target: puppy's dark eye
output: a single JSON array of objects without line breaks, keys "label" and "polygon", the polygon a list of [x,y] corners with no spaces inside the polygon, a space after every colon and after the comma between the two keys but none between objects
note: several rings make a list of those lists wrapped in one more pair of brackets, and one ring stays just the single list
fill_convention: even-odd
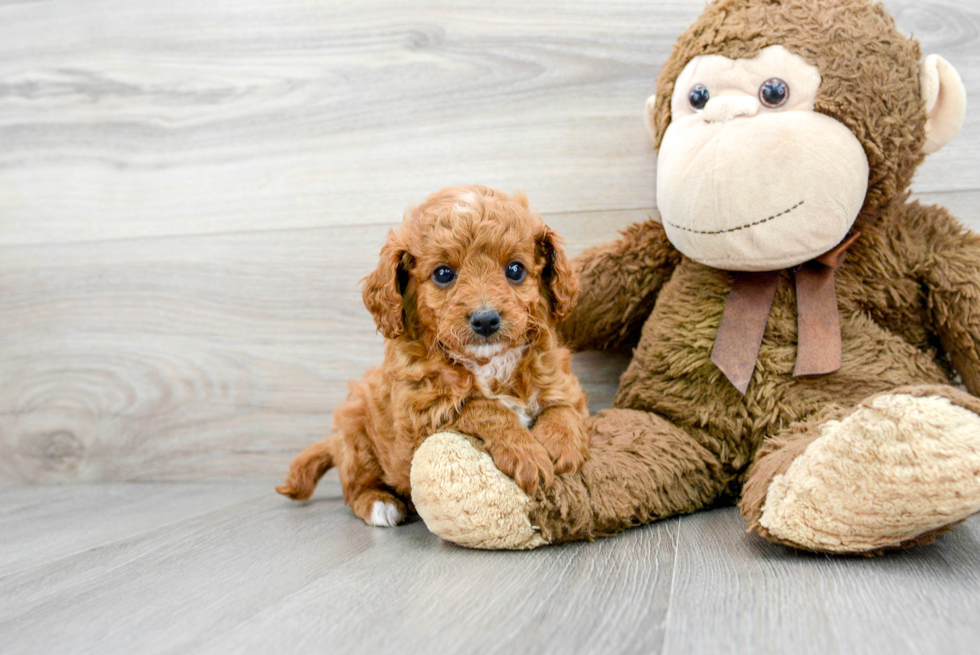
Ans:
[{"label": "puppy's dark eye", "polygon": [[760,87],[759,92],[760,101],[767,107],[772,108],[776,108],[785,104],[789,97],[789,87],[786,82],[778,78],[771,78],[763,83]]},{"label": "puppy's dark eye", "polygon": [[688,96],[690,107],[696,111],[701,111],[706,105],[710,98],[710,93],[705,85],[698,83],[690,91]]},{"label": "puppy's dark eye", "polygon": [[505,272],[506,277],[513,282],[520,282],[525,278],[526,272],[524,266],[519,262],[514,261],[507,265]]},{"label": "puppy's dark eye", "polygon": [[455,280],[456,276],[456,272],[448,266],[444,265],[439,265],[432,274],[433,281],[438,285],[443,287],[447,286]]}]

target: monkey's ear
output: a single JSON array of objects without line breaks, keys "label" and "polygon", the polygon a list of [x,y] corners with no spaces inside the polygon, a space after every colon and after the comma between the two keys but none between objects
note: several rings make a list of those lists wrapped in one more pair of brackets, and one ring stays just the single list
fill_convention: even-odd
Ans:
[{"label": "monkey's ear", "polygon": [[408,272],[404,266],[407,254],[397,233],[393,229],[388,235],[386,242],[381,251],[380,260],[376,269],[364,279],[363,300],[366,307],[372,314],[379,330],[385,338],[394,339],[405,331],[402,294],[407,283]]},{"label": "monkey's ear", "polygon": [[657,135],[657,131],[655,121],[655,106],[657,97],[656,93],[647,99],[645,105],[645,122],[648,132],[652,138],[656,141]]},{"label": "monkey's ear", "polygon": [[545,287],[545,294],[550,306],[550,312],[554,321],[559,322],[569,315],[575,304],[577,298],[578,280],[572,267],[563,249],[563,241],[557,233],[546,226],[536,239],[536,243],[539,254],[545,258],[545,265],[542,274],[542,281]]},{"label": "monkey's ear", "polygon": [[930,55],[925,58],[920,67],[920,90],[927,118],[925,127],[926,139],[922,149],[924,153],[929,154],[939,150],[957,134],[964,121],[966,110],[966,91],[959,74],[951,64],[938,55]]}]

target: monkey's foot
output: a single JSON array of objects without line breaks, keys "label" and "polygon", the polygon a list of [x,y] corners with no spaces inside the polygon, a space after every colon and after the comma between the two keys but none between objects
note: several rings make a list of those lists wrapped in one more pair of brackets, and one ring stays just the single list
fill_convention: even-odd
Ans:
[{"label": "monkey's foot", "polygon": [[930,541],[937,534],[980,510],[980,416],[942,396],[919,396],[896,393],[875,397],[840,421],[829,421],[821,426],[821,436],[807,446],[783,474],[777,475],[769,486],[759,523],[778,541],[801,548],[834,553],[868,553]]},{"label": "monkey's foot", "polygon": [[512,479],[501,472],[487,453],[475,447],[469,438],[456,433],[442,432],[428,437],[414,454],[411,471],[412,499],[417,512],[431,532],[446,540],[466,547],[484,549],[531,549],[548,543],[531,523],[528,514],[529,498]]}]

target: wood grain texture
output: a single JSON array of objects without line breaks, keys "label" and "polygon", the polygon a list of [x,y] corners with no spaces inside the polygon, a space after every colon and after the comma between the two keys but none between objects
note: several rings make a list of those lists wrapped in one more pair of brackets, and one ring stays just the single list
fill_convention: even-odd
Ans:
[{"label": "wood grain texture", "polygon": [[[441,542],[418,523],[391,530],[370,529],[344,507],[336,477],[329,475],[312,503],[294,504],[269,492],[256,497],[252,486],[241,490],[239,502],[151,530],[142,530],[0,578],[0,629],[5,653],[61,652],[70,645],[71,652],[306,652],[330,644],[332,652],[426,652],[434,638],[439,652],[513,652],[529,641],[552,645],[536,652],[559,653],[571,642],[601,653],[623,645],[646,653],[659,649],[673,568],[677,520],[626,535],[621,539],[523,554],[467,551]],[[94,498],[87,508],[77,507],[79,516],[90,521],[110,515]],[[36,526],[57,526],[42,510],[35,512]],[[606,616],[601,608],[630,600],[616,616]],[[119,493],[133,495],[142,485],[115,485]],[[594,631],[594,622],[601,619],[611,630]],[[528,595],[528,588],[540,588],[541,595]],[[192,493],[206,492],[198,483]]]},{"label": "wood grain texture", "polygon": [[[273,480],[303,445],[329,432],[333,409],[346,395],[346,383],[380,359],[381,341],[360,301],[356,282],[373,267],[384,234],[406,207],[442,185],[474,181],[527,190],[533,204],[567,240],[571,253],[615,237],[617,230],[654,212],[655,158],[642,124],[641,107],[675,38],[702,9],[704,0],[647,0],[497,3],[375,0],[357,3],[247,0],[233,3],[38,0],[0,3],[0,481],[184,480],[247,477]],[[955,64],[971,94],[980,89],[980,7],[970,0],[888,0],[900,27]],[[947,205],[969,225],[980,226],[980,113],[971,108],[961,135],[921,167],[914,186],[923,200]],[[575,358],[594,410],[610,404],[625,358],[586,355]]]},{"label": "wood grain texture", "polygon": [[[678,522],[674,520],[626,534],[622,538],[528,553],[491,553],[470,551],[440,543],[419,523],[409,526],[412,535],[395,534],[380,548],[371,549],[345,565],[313,580],[226,630],[187,644],[188,649],[209,653],[307,652],[329,643],[342,652],[382,653],[386,652],[501,653],[530,652],[558,655],[568,653],[658,652],[662,641],[672,577]],[[333,622],[323,617],[344,617]]]},{"label": "wood grain texture", "polygon": [[[871,559],[800,554],[744,533],[744,525],[733,507],[708,511],[637,528],[612,538],[519,553],[470,551],[440,541],[419,522],[391,529],[366,527],[344,506],[335,473],[329,473],[310,502],[295,504],[249,482],[40,486],[0,485],[0,524],[17,516],[16,538],[0,542],[0,552],[20,564],[0,571],[0,649],[4,654],[291,653],[648,653],[655,654],[708,653],[857,655],[883,653],[974,653],[980,596],[980,520],[975,517],[929,546]],[[76,543],[57,532],[71,510],[67,533],[79,535],[78,526],[94,526]]]},{"label": "wood grain texture", "polygon": [[[653,207],[654,157],[644,131],[641,110],[675,38],[700,13],[704,0],[533,2],[510,0],[496,3],[381,0],[357,3],[253,0],[224,4],[177,0],[165,3],[92,0],[70,3],[48,1],[0,4],[0,215],[4,216],[0,245],[392,222],[406,205],[447,184],[473,180],[508,189],[524,187],[543,213]],[[963,74],[969,90],[980,88],[979,7],[971,0],[889,0],[901,28],[916,33],[928,51],[941,51]],[[980,114],[971,110],[961,137],[922,168],[915,186],[921,191],[974,190],[980,162]]]},{"label": "wood grain texture", "polygon": [[[308,443],[329,433],[334,407],[346,397],[347,383],[381,360],[383,343],[362,303],[357,282],[373,268],[388,225],[203,236],[147,239],[7,248],[7,257],[0,260],[0,355],[0,479],[39,482],[82,480],[158,480],[282,476],[291,458]],[[552,218],[551,223],[568,237],[570,251],[615,236],[615,229],[646,216],[632,212]],[[588,391],[607,407],[625,361],[587,356],[577,366]]]},{"label": "wood grain texture", "polygon": [[546,213],[653,207],[653,162],[639,112],[672,37],[692,15],[693,3],[668,3],[663,13],[644,2],[507,3],[373,1],[361,3],[258,2],[219,4],[179,0],[162,4],[110,0],[66,6],[51,1],[0,8],[1,74],[9,81],[0,111],[0,139],[11,145],[0,156],[6,227],[0,243],[33,243],[392,222],[406,207],[442,185],[476,181],[509,189],[522,186]]},{"label": "wood grain texture", "polygon": [[2,488],[0,512],[0,579],[40,564],[46,564],[131,536],[212,512],[240,501],[243,494],[256,495],[272,492],[267,484],[251,482],[232,485],[208,482],[178,484],[156,483],[141,484],[35,485],[7,485]]},{"label": "wood grain texture", "polygon": [[662,653],[671,655],[683,653],[831,653],[866,654],[971,653],[976,651],[980,605],[980,520],[973,518],[929,547],[911,549],[878,558],[838,557],[802,553],[771,544],[744,532],[744,523],[735,511],[726,509],[699,513],[683,519],[675,562],[675,583]]}]

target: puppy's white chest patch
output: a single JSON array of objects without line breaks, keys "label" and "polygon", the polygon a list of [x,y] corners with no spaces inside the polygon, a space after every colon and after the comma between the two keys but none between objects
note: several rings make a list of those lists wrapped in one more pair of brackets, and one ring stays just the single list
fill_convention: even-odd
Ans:
[{"label": "puppy's white chest patch", "polygon": [[474,360],[468,360],[465,364],[474,375],[478,384],[485,389],[489,383],[494,382],[500,383],[509,381],[513,375],[517,365],[523,354],[524,347],[512,349],[493,356],[484,364],[479,364]]},{"label": "puppy's white chest patch", "polygon": [[[490,393],[490,383],[508,383],[513,376],[517,365],[524,353],[524,347],[512,349],[493,356],[484,364],[479,364],[474,360],[467,361],[466,366],[473,373],[479,388],[488,398],[498,401],[516,414],[523,427],[530,428],[540,413],[540,408],[536,394],[526,401],[511,395]],[[481,346],[477,348],[492,348],[494,347]]]}]

